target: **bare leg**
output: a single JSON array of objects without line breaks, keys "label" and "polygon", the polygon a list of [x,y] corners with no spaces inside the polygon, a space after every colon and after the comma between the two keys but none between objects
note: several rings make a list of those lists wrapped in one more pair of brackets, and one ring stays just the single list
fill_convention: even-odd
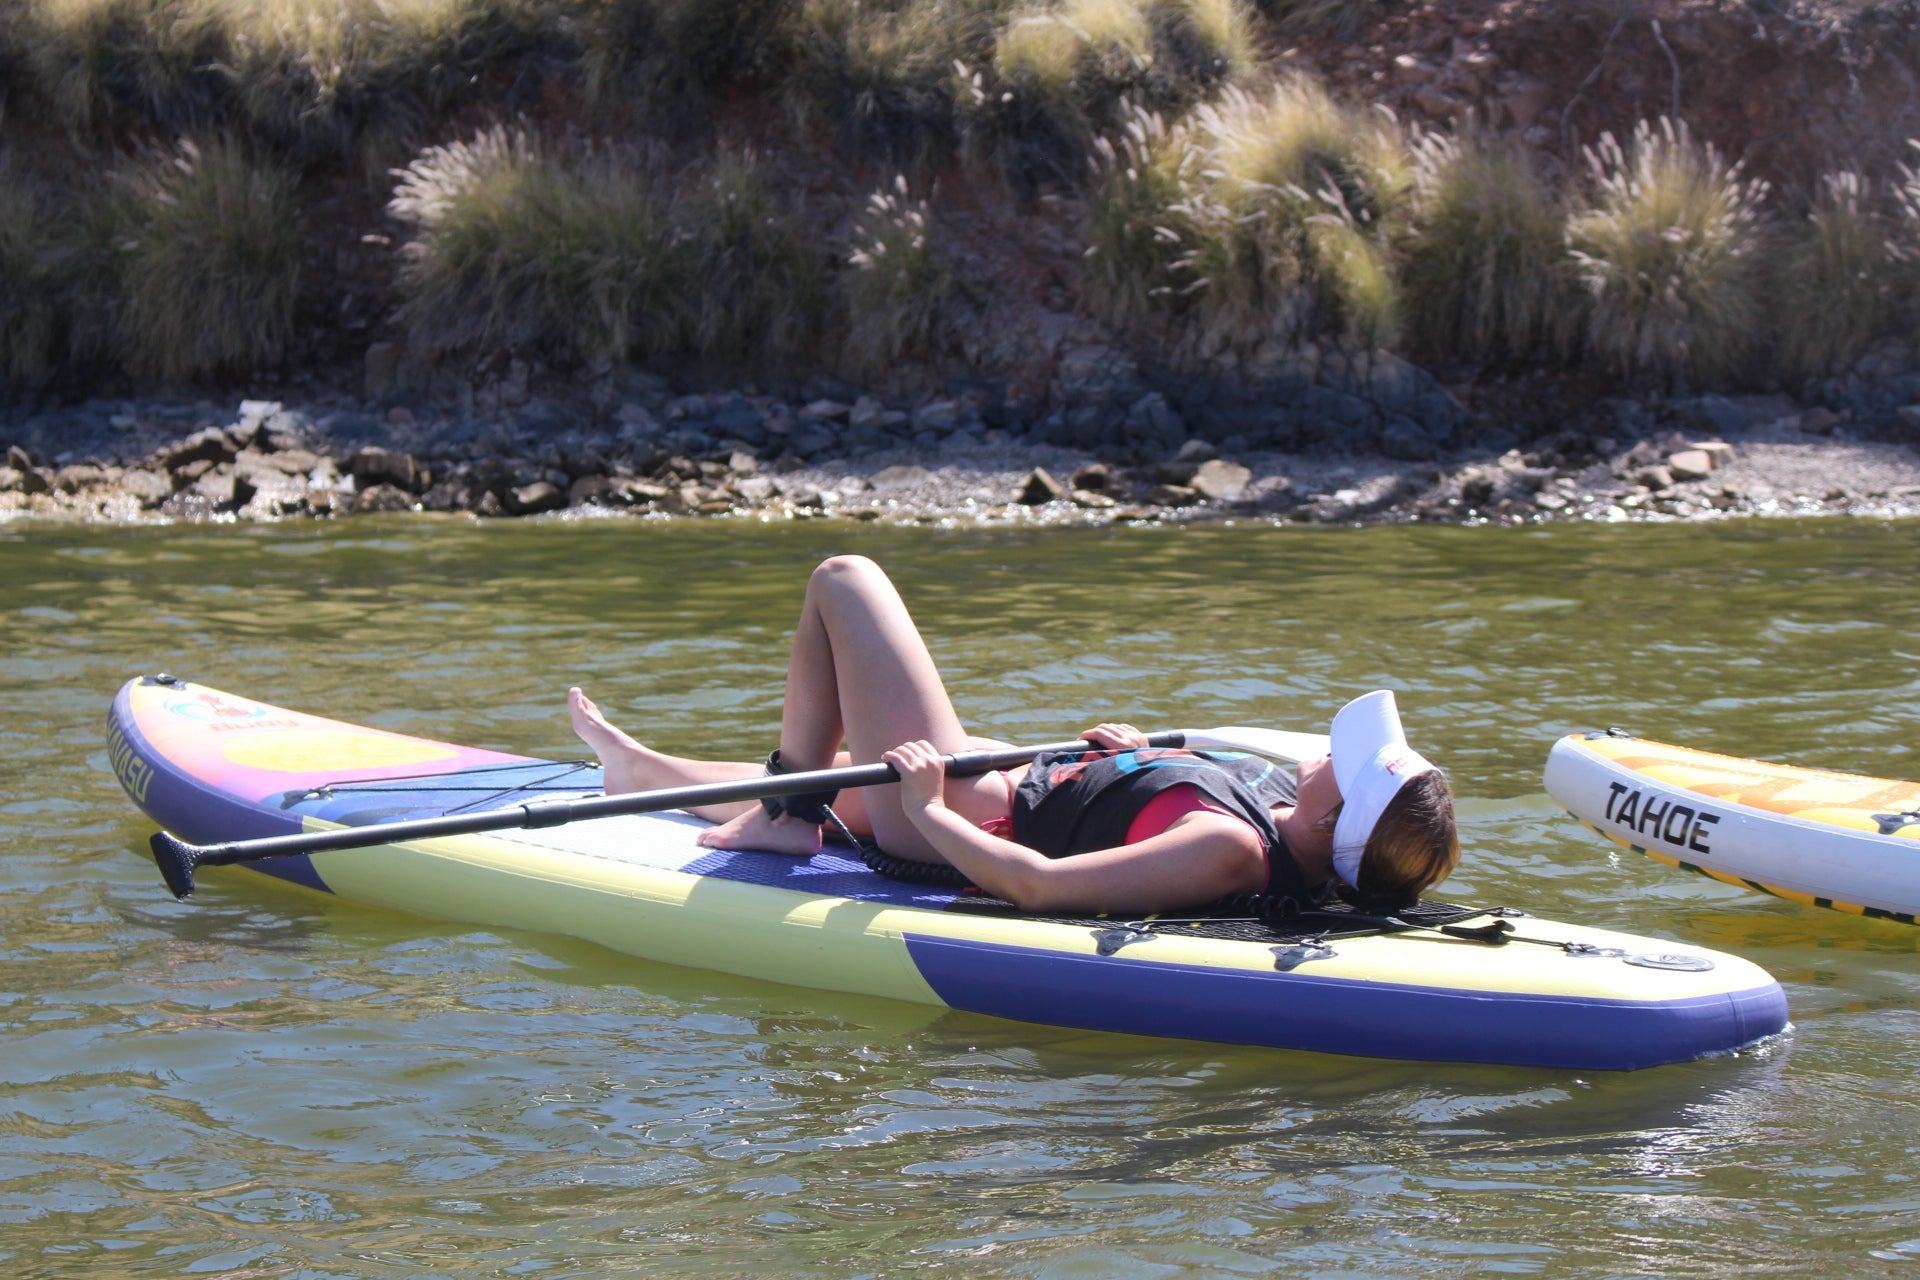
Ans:
[{"label": "bare leg", "polygon": [[[759,777],[763,766],[744,763],[699,761],[655,752],[609,723],[580,688],[569,689],[568,708],[575,732],[592,748],[604,767],[606,793],[611,794]],[[817,852],[822,841],[819,827],[793,820],[768,821],[758,800],[692,807],[688,811],[719,824],[759,815],[765,824],[756,830],[753,844],[736,846],[807,855]],[[695,838],[704,843],[705,831]]]},{"label": "bare leg", "polygon": [[[897,591],[877,565],[863,557],[845,556],[827,560],[812,574],[793,644],[782,724],[782,761],[792,770],[828,768],[843,740],[854,763],[871,763],[900,742],[925,738],[945,753],[973,745],[952,706],[934,662]],[[865,824],[890,854],[927,861],[942,860],[901,810],[897,786],[863,788]],[[1006,812],[1006,789],[1000,778],[950,778],[946,802],[974,822]],[[700,836],[701,842],[718,847],[767,847],[774,825],[756,808]]]}]

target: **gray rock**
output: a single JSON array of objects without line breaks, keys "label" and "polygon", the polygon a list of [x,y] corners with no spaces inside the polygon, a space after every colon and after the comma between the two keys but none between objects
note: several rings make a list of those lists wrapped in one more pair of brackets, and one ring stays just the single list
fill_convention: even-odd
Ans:
[{"label": "gray rock", "polygon": [[1689,449],[1674,452],[1666,459],[1666,466],[1674,481],[1687,482],[1707,479],[1715,469],[1712,459],[1705,450]]},{"label": "gray rock", "polygon": [[834,448],[838,437],[834,432],[818,422],[803,418],[788,435],[788,448],[792,453],[809,458],[824,454]]},{"label": "gray rock", "polygon": [[1190,487],[1204,499],[1211,501],[1235,501],[1244,496],[1252,479],[1251,470],[1243,465],[1219,459],[1213,459],[1200,464],[1190,482]]},{"label": "gray rock", "polygon": [[350,471],[359,487],[363,489],[372,485],[389,484],[412,492],[422,487],[423,472],[413,454],[391,450],[378,446],[365,446],[355,452],[350,462]]},{"label": "gray rock", "polygon": [[101,467],[83,463],[68,465],[60,468],[53,477],[53,487],[62,493],[73,494],[99,487],[108,479]]},{"label": "gray rock", "polygon": [[871,477],[871,485],[876,490],[900,489],[923,483],[931,479],[932,473],[924,467],[909,464],[886,467]]},{"label": "gray rock", "polygon": [[1178,449],[1187,439],[1187,428],[1183,419],[1168,403],[1160,392],[1152,392],[1136,400],[1128,409],[1124,427],[1126,438],[1132,443],[1168,450]]},{"label": "gray rock", "polygon": [[1380,437],[1380,451],[1388,457],[1403,461],[1430,461],[1438,455],[1438,449],[1432,436],[1418,424],[1404,415],[1397,415],[1391,419]]},{"label": "gray rock", "polygon": [[1167,507],[1182,507],[1194,505],[1202,500],[1202,496],[1196,489],[1186,486],[1162,483],[1154,486],[1147,494],[1146,501],[1153,505]]},{"label": "gray rock", "polygon": [[1108,464],[1097,462],[1083,465],[1073,472],[1070,482],[1070,488],[1075,491],[1085,492],[1112,493],[1115,488],[1115,479],[1111,468]]},{"label": "gray rock", "polygon": [[1022,505],[1039,505],[1058,500],[1064,496],[1065,489],[1045,468],[1035,467],[1015,493],[1014,501]]},{"label": "gray rock", "polygon": [[723,437],[730,436],[756,447],[765,444],[769,435],[765,419],[758,408],[743,399],[736,398],[724,406],[716,416],[713,425],[714,431]]},{"label": "gray rock", "polygon": [[806,404],[801,411],[804,416],[830,422],[846,420],[850,412],[850,406],[830,399],[817,399]]},{"label": "gray rock", "polygon": [[530,515],[561,509],[568,505],[568,494],[566,490],[550,481],[545,479],[514,489],[508,496],[508,507],[517,514]]},{"label": "gray rock", "polygon": [[1404,411],[1413,406],[1420,396],[1432,383],[1432,377],[1411,363],[1393,353],[1383,351],[1374,353],[1364,362],[1365,388],[1370,398],[1382,406]]},{"label": "gray rock", "polygon": [[156,453],[155,460],[168,471],[179,471],[194,463],[205,461],[218,463],[229,460],[237,455],[238,449],[233,439],[222,429],[209,427],[196,432]]},{"label": "gray rock", "polygon": [[962,422],[962,407],[954,400],[941,400],[917,407],[911,414],[911,424],[916,431],[951,432]]},{"label": "gray rock", "polygon": [[398,343],[383,341],[369,344],[363,357],[363,394],[370,399],[378,399],[393,390],[397,382],[401,357],[401,350]]},{"label": "gray rock", "polygon": [[398,512],[413,510],[416,501],[412,494],[390,484],[376,484],[359,492],[353,498],[352,510],[356,513]]}]

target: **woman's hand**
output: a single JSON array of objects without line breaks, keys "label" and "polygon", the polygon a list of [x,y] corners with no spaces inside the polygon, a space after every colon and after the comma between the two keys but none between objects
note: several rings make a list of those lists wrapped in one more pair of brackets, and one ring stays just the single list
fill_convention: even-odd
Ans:
[{"label": "woman's hand", "polygon": [[944,806],[943,792],[945,773],[944,757],[926,740],[917,740],[902,744],[881,757],[900,774],[902,807],[910,814],[924,808]]},{"label": "woman's hand", "polygon": [[1129,724],[1119,723],[1102,723],[1082,733],[1081,737],[1105,749],[1114,750],[1131,750],[1144,748],[1149,745],[1147,735],[1142,731]]}]

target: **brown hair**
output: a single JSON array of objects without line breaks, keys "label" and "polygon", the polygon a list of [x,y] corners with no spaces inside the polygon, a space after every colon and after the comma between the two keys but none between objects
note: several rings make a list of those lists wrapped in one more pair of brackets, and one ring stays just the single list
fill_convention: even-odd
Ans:
[{"label": "brown hair", "polygon": [[1460,853],[1452,793],[1444,775],[1435,769],[1413,778],[1388,802],[1364,849],[1355,886],[1363,896],[1393,905],[1396,909],[1415,903],[1423,891],[1442,880],[1458,865]]}]

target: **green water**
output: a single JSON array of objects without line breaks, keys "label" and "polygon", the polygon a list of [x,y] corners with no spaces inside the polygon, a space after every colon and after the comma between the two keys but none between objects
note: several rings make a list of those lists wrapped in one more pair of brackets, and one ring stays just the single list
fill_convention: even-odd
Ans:
[{"label": "green water", "polygon": [[[1616,853],[1557,813],[1539,784],[1547,746],[1562,731],[1610,724],[1713,749],[1892,776],[1920,774],[1920,526],[1844,522],[1515,530],[1227,528],[1027,533],[732,525],[439,523],[406,518],[272,528],[0,530],[0,1273],[33,1275],[466,1276],[1176,1276],[1905,1274],[1920,1266],[1920,1116],[1910,1094],[1920,1055],[1920,930],[1801,908]],[[1353,692],[1395,686],[1416,742],[1453,771],[1470,851],[1447,895],[1734,950],[1769,968],[1787,988],[1796,1030],[1758,1053],[1623,1075],[1384,1062],[1077,1033],[763,984],[631,960],[558,938],[493,933],[341,905],[234,873],[211,873],[191,905],[174,904],[139,851],[150,828],[116,788],[101,741],[107,700],[127,676],[162,669],[260,698],[407,732],[571,756],[559,691],[581,682],[618,718],[663,746],[756,757],[772,743],[787,629],[809,565],[835,550],[861,550],[888,564],[924,622],[965,717],[998,737],[1043,741],[1114,715],[1154,728],[1246,722],[1310,728]]]}]

